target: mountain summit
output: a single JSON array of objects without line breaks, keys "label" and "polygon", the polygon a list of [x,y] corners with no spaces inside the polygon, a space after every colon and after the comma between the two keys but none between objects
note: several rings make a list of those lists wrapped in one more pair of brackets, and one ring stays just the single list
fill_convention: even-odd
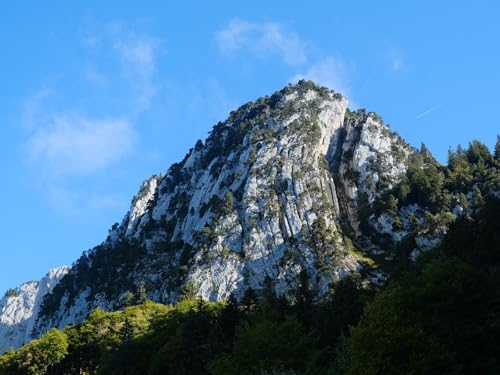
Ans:
[{"label": "mountain summit", "polygon": [[[50,329],[80,322],[96,307],[111,311],[145,299],[174,304],[182,295],[196,296],[209,300],[224,300],[232,294],[240,299],[250,287],[257,294],[273,293],[292,296],[306,276],[317,299],[327,298],[332,284],[349,274],[358,273],[366,283],[383,283],[391,264],[402,258],[407,259],[438,243],[446,231],[446,225],[434,225],[428,217],[433,215],[422,200],[404,192],[409,168],[431,168],[435,162],[425,151],[417,151],[389,129],[375,113],[349,110],[342,95],[308,81],[300,81],[273,94],[244,105],[231,113],[228,119],[215,125],[205,142],[198,141],[181,162],[172,165],[165,175],[155,175],[143,183],[122,223],[113,225],[106,240],[80,257],[71,267],[51,272],[43,282],[27,284],[6,294],[0,303],[0,352],[18,346]],[[464,211],[458,199],[454,196],[446,205],[445,212],[451,215]]]}]

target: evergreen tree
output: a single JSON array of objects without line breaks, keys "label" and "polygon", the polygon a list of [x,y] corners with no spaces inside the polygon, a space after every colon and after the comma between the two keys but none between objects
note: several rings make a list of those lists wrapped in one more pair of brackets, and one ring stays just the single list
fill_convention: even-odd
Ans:
[{"label": "evergreen tree", "polygon": [[194,284],[193,282],[189,281],[187,283],[182,286],[180,295],[179,299],[180,301],[187,300],[191,300],[196,299],[198,293],[198,289]]},{"label": "evergreen tree", "polygon": [[143,282],[142,281],[139,285],[135,294],[134,303],[136,305],[142,304],[148,300],[147,293],[146,289]]},{"label": "evergreen tree", "polygon": [[226,215],[227,215],[231,213],[233,209],[234,199],[233,195],[231,191],[229,191],[224,195],[224,199],[222,207],[222,213]]},{"label": "evergreen tree", "polygon": [[120,334],[121,342],[125,344],[129,344],[131,343],[134,336],[134,329],[129,318],[130,317],[126,317],[122,327],[120,331]]},{"label": "evergreen tree", "polygon": [[495,144],[494,155],[495,158],[498,162],[500,159],[500,135],[497,135],[497,140]]},{"label": "evergreen tree", "polygon": [[300,321],[307,327],[309,326],[310,322],[310,312],[313,302],[313,295],[310,281],[308,272],[304,269],[302,269],[299,275],[299,283],[296,292],[296,310]]},{"label": "evergreen tree", "polygon": [[249,287],[245,290],[242,300],[241,298],[241,306],[245,308],[247,310],[252,310],[256,307],[257,303],[257,296],[253,288]]},{"label": "evergreen tree", "polygon": [[478,210],[482,208],[485,202],[482,194],[480,189],[479,189],[477,185],[473,187],[472,194],[472,199],[471,203],[474,210]]}]

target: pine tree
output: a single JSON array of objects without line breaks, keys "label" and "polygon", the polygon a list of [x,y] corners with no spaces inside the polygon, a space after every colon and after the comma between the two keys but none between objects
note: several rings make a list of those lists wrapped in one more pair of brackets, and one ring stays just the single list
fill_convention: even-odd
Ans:
[{"label": "pine tree", "polygon": [[227,215],[231,213],[233,209],[234,199],[233,195],[231,191],[227,191],[225,195],[222,209],[223,214]]},{"label": "pine tree", "polygon": [[250,310],[254,309],[257,303],[257,297],[255,291],[250,287],[245,290],[244,295],[241,301],[241,306],[245,307],[246,310]]},{"label": "pine tree", "polygon": [[479,189],[477,185],[475,186],[474,187],[472,193],[472,206],[474,210],[478,210],[482,208],[485,202],[482,194],[480,189]]},{"label": "pine tree", "polygon": [[500,160],[500,135],[497,135],[497,140],[495,146],[494,152],[494,156],[497,161]]},{"label": "pine tree", "polygon": [[183,285],[180,292],[180,296],[179,300],[181,301],[186,300],[192,300],[196,299],[198,292],[197,288],[196,287],[193,282],[190,281]]},{"label": "pine tree", "polygon": [[129,317],[126,317],[122,327],[120,331],[120,336],[122,343],[127,344],[128,344],[132,341],[134,334],[134,330],[130,320]]},{"label": "pine tree", "polygon": [[272,303],[276,297],[275,293],[272,279],[267,275],[266,275],[263,282],[263,297],[266,302]]},{"label": "pine tree", "polygon": [[424,158],[426,158],[430,156],[430,154],[429,150],[426,145],[422,142],[420,147],[419,152]]},{"label": "pine tree", "polygon": [[393,194],[389,194],[387,201],[387,213],[393,217],[397,216],[398,210],[398,200]]},{"label": "pine tree", "polygon": [[142,304],[148,300],[147,293],[146,289],[145,288],[144,283],[140,283],[140,284],[136,291],[135,296],[134,304],[138,305],[141,304]]},{"label": "pine tree", "polygon": [[135,295],[131,291],[127,291],[124,296],[123,299],[123,305],[124,307],[128,307],[134,305],[136,299]]},{"label": "pine tree", "polygon": [[300,321],[307,327],[309,326],[311,316],[310,312],[312,308],[313,300],[313,295],[310,281],[308,272],[304,269],[302,269],[299,275],[299,283],[298,287],[296,291],[296,304],[297,314]]}]

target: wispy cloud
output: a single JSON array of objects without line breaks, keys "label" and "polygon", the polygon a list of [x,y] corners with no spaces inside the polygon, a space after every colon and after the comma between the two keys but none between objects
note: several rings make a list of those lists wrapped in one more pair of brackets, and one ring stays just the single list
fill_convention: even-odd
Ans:
[{"label": "wispy cloud", "polygon": [[119,40],[115,41],[114,46],[120,57],[122,62],[126,69],[131,69],[135,73],[143,76],[147,76],[153,74],[155,69],[156,42],[154,38],[141,36],[139,37],[133,36],[125,40]]},{"label": "wispy cloud", "polygon": [[291,80],[295,82],[301,79],[308,79],[339,92],[348,97],[350,93],[349,86],[349,76],[347,68],[340,58],[330,56],[309,67],[309,69],[303,73],[296,74]]},{"label": "wispy cloud", "polygon": [[158,42],[154,39],[150,37],[140,37],[132,36],[123,40],[118,40],[114,42],[114,47],[120,59],[123,73],[125,78],[128,79],[137,94],[135,101],[136,108],[140,111],[148,109],[151,105],[151,101],[157,92],[158,89],[154,82],[154,76],[156,69],[156,58],[158,46]]},{"label": "wispy cloud", "polygon": [[[115,190],[111,191],[108,186],[109,178],[116,179],[123,169],[124,162],[132,161],[130,157],[140,145],[136,124],[140,122],[142,114],[151,107],[158,96],[157,75],[159,59],[163,52],[162,41],[149,34],[140,32],[126,24],[116,22],[104,24],[86,24],[80,35],[83,57],[79,71],[61,72],[59,81],[52,81],[50,86],[39,90],[24,101],[20,120],[24,137],[22,151],[30,181],[57,211],[71,213],[74,209],[95,212],[104,208],[115,209],[124,198]],[[77,83],[78,91],[70,90],[71,84],[58,85],[60,81]],[[118,172],[112,177],[107,173],[117,168]],[[104,187],[100,189],[96,187],[102,183]]]},{"label": "wispy cloud", "polygon": [[428,115],[437,110],[441,107],[441,105],[437,105],[437,106],[432,107],[422,112],[415,117],[415,119],[419,119]]},{"label": "wispy cloud", "polygon": [[133,149],[137,136],[131,124],[126,119],[91,119],[77,115],[73,116],[65,115],[55,115],[47,125],[40,127],[30,135],[26,143],[27,162],[43,172],[45,176],[56,177],[62,177],[70,175],[88,175],[105,169],[127,156]]},{"label": "wispy cloud", "polygon": [[265,58],[278,54],[287,65],[299,65],[307,63],[306,46],[296,33],[286,30],[282,24],[274,22],[252,22],[241,19],[234,19],[229,22],[226,28],[216,33],[216,42],[220,50],[225,54],[230,55],[240,51],[245,51],[250,53],[258,58]]},{"label": "wispy cloud", "polygon": [[108,86],[121,87],[126,92],[120,92],[120,96],[126,101],[123,105],[137,114],[149,109],[154,98],[158,94],[159,88],[156,82],[158,59],[164,50],[162,41],[151,35],[144,33],[138,33],[128,26],[119,22],[111,22],[102,27],[98,27],[94,25],[89,26],[82,32],[81,43],[89,52],[90,60],[84,68],[84,76],[90,84],[101,85],[107,84]]}]

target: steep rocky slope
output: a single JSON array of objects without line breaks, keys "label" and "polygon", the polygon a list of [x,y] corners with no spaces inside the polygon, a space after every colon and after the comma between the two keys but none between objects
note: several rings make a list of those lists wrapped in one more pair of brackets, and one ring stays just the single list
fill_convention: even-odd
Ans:
[{"label": "steep rocky slope", "polygon": [[[411,252],[417,253],[439,241],[446,228],[432,228],[424,219],[427,210],[417,204],[387,205],[389,195],[407,174],[409,159],[417,152],[388,128],[376,114],[363,111],[351,112],[340,94],[303,80],[272,95],[244,105],[230,114],[227,120],[216,125],[205,142],[198,141],[181,162],[172,165],[165,176],[157,175],[145,181],[121,224],[115,224],[104,242],[82,256],[30,315],[30,324],[3,319],[18,304],[8,297],[1,312],[0,329],[19,333],[24,337],[37,336],[53,326],[60,327],[83,320],[94,307],[112,310],[145,298],[167,303],[176,301],[182,293],[190,293],[211,300],[223,300],[231,294],[241,297],[246,289],[251,288],[260,293],[267,291],[292,295],[298,285],[299,275],[305,271],[318,299],[327,298],[331,284],[350,273],[359,272],[367,282],[381,283],[386,277],[386,267],[397,255],[402,245],[412,233]],[[0,337],[1,348],[19,345],[18,333]],[[420,224],[418,232],[412,231],[416,219]]]},{"label": "steep rocky slope", "polygon": [[38,315],[41,304],[45,295],[50,292],[63,276],[67,274],[70,268],[66,266],[51,270],[44,278],[39,281],[33,281],[22,284],[19,288],[9,290],[0,301],[0,353],[2,353],[10,347],[18,347],[30,341],[32,337],[33,326]]}]

